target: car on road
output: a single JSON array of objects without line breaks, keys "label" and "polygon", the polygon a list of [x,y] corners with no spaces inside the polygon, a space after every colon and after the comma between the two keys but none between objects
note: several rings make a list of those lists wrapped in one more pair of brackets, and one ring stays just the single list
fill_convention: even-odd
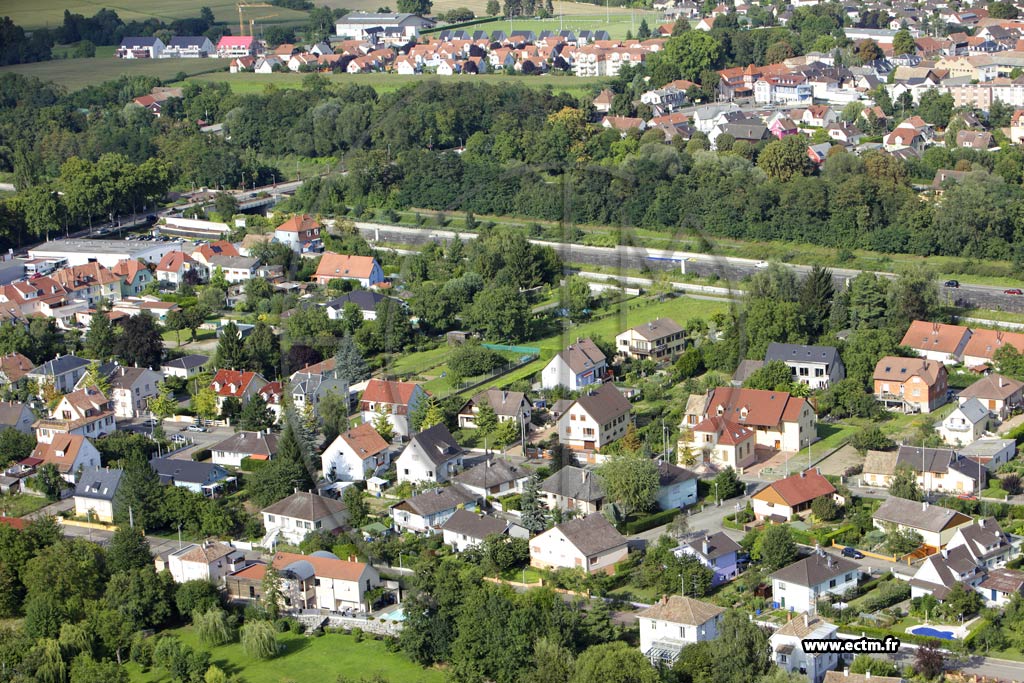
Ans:
[{"label": "car on road", "polygon": [[192,432],[206,432],[208,431],[206,427],[199,425],[193,424],[186,427],[186,430]]},{"label": "car on road", "polygon": [[843,556],[855,559],[863,559],[864,557],[863,553],[851,546],[847,546],[843,548],[841,553]]},{"label": "car on road", "polygon": [[1011,295],[1024,295],[1024,291],[1019,288],[1012,288],[1004,290],[1004,294]]},{"label": "car on road", "polygon": [[767,261],[762,260],[755,263],[755,268],[759,269],[763,269],[768,268],[769,264]]},{"label": "car on road", "polygon": [[958,280],[952,279],[954,280],[948,280],[944,282],[944,287],[949,288],[959,288],[960,284]]},{"label": "car on road", "polygon": [[173,442],[182,442],[182,443],[186,441],[186,437],[181,434],[182,433],[178,433],[171,436],[170,440]]}]

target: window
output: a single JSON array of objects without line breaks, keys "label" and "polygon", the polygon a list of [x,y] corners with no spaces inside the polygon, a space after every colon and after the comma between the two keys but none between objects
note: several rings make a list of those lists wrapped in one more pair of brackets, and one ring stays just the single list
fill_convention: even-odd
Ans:
[{"label": "window", "polygon": [[835,579],[833,579],[829,581],[829,588],[835,588],[837,584],[837,580]]},{"label": "window", "polygon": [[798,372],[799,376],[804,377],[809,376],[809,369],[806,367],[799,367]]}]

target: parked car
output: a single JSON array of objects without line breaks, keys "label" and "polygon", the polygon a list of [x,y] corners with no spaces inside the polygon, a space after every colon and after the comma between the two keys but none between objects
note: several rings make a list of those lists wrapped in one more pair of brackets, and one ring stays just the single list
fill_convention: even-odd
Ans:
[{"label": "parked car", "polygon": [[765,269],[769,267],[769,263],[766,261],[762,260],[760,261],[759,261],[755,264],[755,268],[760,269]]},{"label": "parked car", "polygon": [[182,434],[178,433],[172,435],[170,439],[172,442],[179,443],[183,443],[187,440]]},{"label": "parked car", "polygon": [[841,554],[845,557],[856,559],[863,559],[864,557],[863,553],[851,546],[847,546],[843,548]]},{"label": "parked car", "polygon": [[957,498],[964,500],[977,500],[977,496],[976,496],[972,494],[960,494]]},{"label": "parked car", "polygon": [[1024,291],[1019,288],[1012,288],[1004,290],[1004,294],[1011,295],[1024,295]]},{"label": "parked car", "polygon": [[208,432],[207,428],[203,426],[195,424],[187,426],[187,431],[194,432]]},{"label": "parked car", "polygon": [[954,279],[955,280],[948,280],[944,282],[944,287],[951,288],[959,288],[960,285],[958,281]]}]

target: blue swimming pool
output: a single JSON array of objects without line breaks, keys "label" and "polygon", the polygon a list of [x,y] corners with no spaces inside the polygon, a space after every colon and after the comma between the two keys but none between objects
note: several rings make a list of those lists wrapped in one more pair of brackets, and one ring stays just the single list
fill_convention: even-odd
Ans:
[{"label": "blue swimming pool", "polygon": [[952,631],[944,631],[925,626],[917,626],[907,632],[913,633],[912,634],[948,640],[954,639],[954,635]]},{"label": "blue swimming pool", "polygon": [[399,621],[404,621],[406,617],[405,618],[404,608],[398,607],[391,611],[381,615],[380,619],[384,620]]}]

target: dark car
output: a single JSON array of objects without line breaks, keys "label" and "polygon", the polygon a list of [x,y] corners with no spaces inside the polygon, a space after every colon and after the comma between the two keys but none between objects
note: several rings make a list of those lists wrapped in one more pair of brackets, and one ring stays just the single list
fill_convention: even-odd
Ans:
[{"label": "dark car", "polygon": [[851,546],[846,546],[848,547],[844,547],[841,553],[843,556],[855,559],[863,559],[864,556],[862,552]]},{"label": "dark car", "polygon": [[1024,295],[1024,291],[1019,288],[1012,288],[1004,290],[1004,294],[1011,295]]},{"label": "dark car", "polygon": [[944,287],[949,288],[959,288],[960,284],[957,280],[948,280],[944,282]]}]

